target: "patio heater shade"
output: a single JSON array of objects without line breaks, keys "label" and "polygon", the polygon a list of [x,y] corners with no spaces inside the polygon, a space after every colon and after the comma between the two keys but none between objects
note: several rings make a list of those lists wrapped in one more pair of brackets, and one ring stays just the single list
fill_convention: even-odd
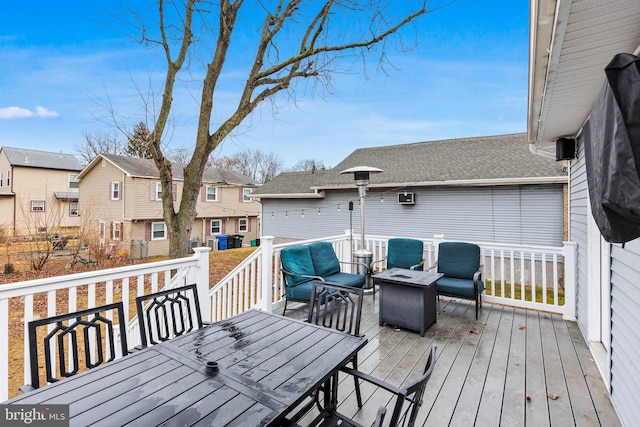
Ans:
[{"label": "patio heater shade", "polygon": [[596,223],[603,237],[610,243],[623,243],[640,237],[640,57],[629,54],[617,54],[605,69],[607,78],[582,133],[584,143],[587,178],[592,212]]}]

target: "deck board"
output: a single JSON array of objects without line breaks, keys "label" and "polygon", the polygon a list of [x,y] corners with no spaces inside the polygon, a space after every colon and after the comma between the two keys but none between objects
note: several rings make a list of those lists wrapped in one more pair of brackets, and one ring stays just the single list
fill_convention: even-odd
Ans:
[{"label": "deck board", "polygon": [[[422,426],[564,426],[620,426],[619,422],[611,403],[606,389],[575,322],[566,322],[558,315],[485,303],[476,321],[473,302],[444,298],[439,300],[437,320],[421,338],[418,333],[387,325],[379,327],[377,301],[365,298],[361,330],[370,342],[358,353],[359,369],[399,386],[416,378],[424,368],[431,345],[437,345],[437,363],[426,390],[417,425]],[[340,411],[365,425],[371,425],[379,405],[389,405],[391,395],[368,384],[360,385],[365,407],[358,411],[354,390],[354,380],[342,375],[339,390]],[[307,306],[302,303],[287,308],[287,317],[306,318]],[[314,409],[299,421],[303,426],[318,413]]]},{"label": "deck board", "polygon": [[572,425],[574,422],[570,402],[568,398],[568,391],[564,377],[564,373],[553,322],[551,315],[545,314],[540,317],[540,323],[541,327],[546,333],[541,334],[543,347],[542,347],[545,371],[546,388],[549,398],[548,400],[550,423],[554,425]]}]

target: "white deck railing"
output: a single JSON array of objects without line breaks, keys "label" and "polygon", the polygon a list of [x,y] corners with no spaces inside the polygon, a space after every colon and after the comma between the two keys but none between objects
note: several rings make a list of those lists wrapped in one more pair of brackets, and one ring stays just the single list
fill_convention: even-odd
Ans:
[{"label": "white deck railing", "polygon": [[[48,317],[121,301],[123,302],[126,319],[132,319],[128,326],[127,339],[130,349],[141,342],[136,324],[134,303],[137,296],[155,292],[165,287],[171,288],[197,282],[199,294],[206,295],[209,287],[209,248],[196,248],[195,254],[191,257],[88,272],[8,284],[0,285],[0,402],[8,399],[9,395],[8,382],[9,374],[23,376],[24,380],[20,385],[29,383],[29,361],[27,323],[37,317]],[[9,359],[10,349],[14,355],[16,342],[9,343],[9,329],[21,328],[23,332],[23,366],[23,374],[9,371]],[[204,318],[210,318],[209,306],[205,297],[201,303],[201,308]]]},{"label": "white deck railing", "polygon": [[[0,286],[0,402],[9,398],[8,379],[10,374],[24,376],[23,384],[28,382],[28,358],[26,324],[37,316],[50,316],[118,301],[124,301],[126,319],[132,319],[128,327],[128,343],[131,348],[139,343],[133,303],[136,296],[157,291],[169,283],[169,288],[197,282],[203,320],[218,321],[255,307],[268,311],[278,310],[284,303],[284,287],[280,266],[280,249],[295,243],[273,244],[273,237],[261,236],[261,245],[257,249],[213,287],[209,288],[209,248],[196,248],[193,257],[150,263],[10,284]],[[568,320],[575,320],[575,244],[568,242],[561,247],[528,246],[476,242],[482,249],[486,290],[484,301],[558,313]],[[294,244],[316,241],[331,241],[340,261],[352,261],[354,251],[360,249],[360,236],[347,233],[341,235],[298,242]],[[17,365],[23,365],[23,373],[9,371],[9,328],[22,328],[24,348],[22,361],[17,361]],[[368,236],[365,240],[365,248],[371,252],[373,261],[382,260],[386,255],[386,245],[390,236]],[[437,246],[445,237],[437,234],[432,238],[424,238],[426,265],[433,265],[437,259]],[[380,270],[384,267],[384,261],[376,264]]]},{"label": "white deck railing", "polygon": [[[575,243],[567,242],[561,247],[553,247],[475,242],[481,247],[483,267],[483,278],[486,288],[484,301],[562,314],[566,320],[575,320]],[[315,241],[331,241],[340,261],[351,261],[353,252],[360,249],[359,236],[346,234],[338,236],[274,245],[272,237],[261,236],[261,246],[210,290],[209,294],[213,321],[219,321],[253,307],[269,311],[282,307],[284,288],[279,259],[281,248],[294,244],[303,244]],[[389,236],[366,236],[364,248],[371,252],[373,261],[382,260],[386,255],[386,246]],[[425,265],[430,266],[436,263],[438,244],[446,239],[441,234],[430,238],[422,239],[425,244]],[[385,263],[379,262],[376,268],[383,269]]]}]

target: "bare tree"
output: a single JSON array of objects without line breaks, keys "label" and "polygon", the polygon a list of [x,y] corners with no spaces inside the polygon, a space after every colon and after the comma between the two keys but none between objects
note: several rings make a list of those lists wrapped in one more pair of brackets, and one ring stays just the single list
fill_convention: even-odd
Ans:
[{"label": "bare tree", "polygon": [[[275,94],[284,93],[295,101],[295,92],[306,87],[295,83],[307,81],[327,86],[332,75],[345,63],[353,64],[354,58],[364,61],[377,54],[380,66],[384,64],[387,39],[392,37],[402,43],[400,31],[428,12],[425,0],[390,2],[386,0],[326,0],[322,1],[282,0],[247,2],[243,0],[222,0],[215,2],[200,0],[157,0],[157,19],[146,18],[141,11],[137,16],[142,43],[159,46],[166,61],[166,73],[157,111],[153,112],[155,123],[149,137],[149,151],[158,169],[162,186],[163,216],[168,230],[170,258],[185,256],[188,252],[188,242],[196,212],[196,199],[190,196],[198,191],[209,156],[259,105],[268,100],[275,101]],[[172,178],[171,163],[163,145],[163,137],[170,137],[173,101],[176,84],[191,80],[200,73],[204,76],[199,90],[198,126],[191,158],[184,168],[184,190],[176,211],[172,198]],[[217,100],[220,80],[225,78],[223,72],[231,47],[246,60],[248,65],[235,109],[221,119],[214,116],[214,105]],[[254,22],[260,18],[262,22],[256,42],[237,22]],[[204,68],[195,72],[189,68],[201,64]]]},{"label": "bare tree", "polygon": [[268,153],[264,155],[263,160],[260,166],[260,172],[259,170],[260,177],[259,182],[264,183],[274,178],[281,172],[283,162],[281,158],[274,153]]},{"label": "bare tree", "polygon": [[321,160],[311,159],[299,160],[294,166],[292,166],[288,171],[296,172],[303,171],[307,171],[326,170],[331,168],[326,167]]},{"label": "bare tree", "polygon": [[281,170],[283,162],[281,158],[276,153],[265,153],[258,149],[256,150],[245,149],[230,156],[225,156],[214,159],[213,164],[218,167],[235,170],[250,178],[262,183],[274,178]]},{"label": "bare tree", "polygon": [[96,131],[92,133],[88,132],[83,132],[83,136],[85,140],[84,144],[74,144],[74,149],[80,158],[83,164],[89,164],[98,154],[105,153],[120,155],[125,154],[126,144],[119,140],[116,132],[111,133],[104,131]]}]

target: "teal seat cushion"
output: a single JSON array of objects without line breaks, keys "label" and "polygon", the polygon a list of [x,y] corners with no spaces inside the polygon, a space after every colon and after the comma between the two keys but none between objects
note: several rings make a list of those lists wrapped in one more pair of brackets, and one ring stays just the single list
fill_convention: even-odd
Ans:
[{"label": "teal seat cushion", "polygon": [[439,244],[438,257],[438,272],[443,273],[445,277],[464,279],[473,279],[474,273],[480,268],[480,247],[474,244],[462,242],[443,242]]},{"label": "teal seat cushion", "polygon": [[312,291],[313,285],[313,280],[312,280],[297,284],[296,286],[286,286],[286,299],[309,302],[311,298]]},{"label": "teal seat cushion", "polygon": [[[393,238],[388,240],[387,259],[387,268],[401,268],[408,269],[415,265],[421,264],[423,260],[423,256],[424,246],[422,241],[414,239],[402,238]],[[416,268],[422,271],[422,265]]]},{"label": "teal seat cushion", "polygon": [[365,276],[363,275],[348,273],[340,272],[325,276],[326,282],[331,283],[347,286],[356,287],[362,287],[365,283]]},{"label": "teal seat cushion", "polygon": [[[311,257],[309,246],[305,245],[294,245],[282,249],[280,256],[283,269],[294,274],[312,276],[316,276],[313,263]],[[287,287],[295,287],[303,283],[309,282],[314,279],[308,278],[291,276],[287,275]]]},{"label": "teal seat cushion", "polygon": [[315,242],[308,245],[315,272],[316,275],[324,277],[341,271],[339,261],[334,251],[333,246],[330,242]]},{"label": "teal seat cushion", "polygon": [[[438,293],[472,299],[475,299],[475,296],[473,280],[445,277],[439,278],[436,285]],[[484,285],[482,281],[479,281],[478,286],[478,293],[481,294],[484,290]]]}]

